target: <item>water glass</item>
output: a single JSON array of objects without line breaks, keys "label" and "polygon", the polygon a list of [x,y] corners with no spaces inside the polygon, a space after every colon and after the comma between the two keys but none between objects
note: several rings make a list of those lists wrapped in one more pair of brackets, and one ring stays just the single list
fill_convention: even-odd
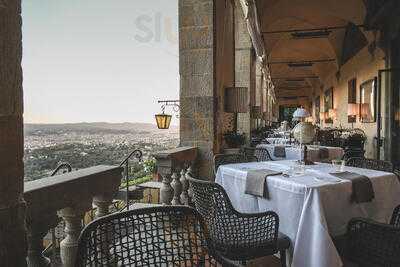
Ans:
[{"label": "water glass", "polygon": [[345,167],[345,162],[344,160],[340,160],[334,159],[336,160],[332,160],[332,165],[336,171],[338,171],[343,172]]}]

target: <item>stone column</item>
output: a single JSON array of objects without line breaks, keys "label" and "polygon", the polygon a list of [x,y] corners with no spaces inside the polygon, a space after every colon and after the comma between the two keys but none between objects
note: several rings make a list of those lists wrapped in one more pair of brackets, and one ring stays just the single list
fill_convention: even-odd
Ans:
[{"label": "stone column", "polygon": [[22,266],[26,266],[26,260],[27,251],[25,221],[25,204],[22,197],[24,177],[23,168],[23,122],[22,115],[23,111],[22,86],[22,78],[21,59],[22,55],[21,30],[21,0],[2,0],[0,3],[0,223],[0,252],[1,266],[7,267]]},{"label": "stone column", "polygon": [[[249,96],[248,99],[252,100],[255,89],[255,76],[254,61],[254,51],[253,53],[251,38],[248,32],[242,8],[239,0],[235,0],[235,87],[248,87]],[[249,101],[249,109],[247,113],[239,113],[237,116],[237,131],[240,133],[245,133],[249,144],[252,125],[250,103]]]},{"label": "stone column", "polygon": [[180,45],[179,49],[180,73],[180,103],[181,107],[180,118],[180,138],[181,146],[193,146],[199,148],[199,163],[198,161],[199,174],[203,177],[211,177],[212,173],[211,163],[213,155],[215,137],[214,132],[214,114],[216,102],[214,95],[215,88],[214,79],[214,19],[214,0],[195,1],[191,0],[179,0],[179,31]]}]

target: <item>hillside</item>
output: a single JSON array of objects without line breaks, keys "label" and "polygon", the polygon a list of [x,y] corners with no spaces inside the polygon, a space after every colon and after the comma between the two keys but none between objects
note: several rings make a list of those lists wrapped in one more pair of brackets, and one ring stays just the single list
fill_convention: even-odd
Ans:
[{"label": "hillside", "polygon": [[74,132],[77,133],[97,134],[101,133],[110,134],[141,133],[167,133],[165,134],[178,132],[178,127],[174,126],[167,130],[159,130],[156,125],[148,123],[131,123],[127,122],[123,123],[117,123],[97,122],[89,123],[84,122],[80,123],[51,124],[32,124],[30,123],[24,124],[24,135],[36,135],[61,134]]}]

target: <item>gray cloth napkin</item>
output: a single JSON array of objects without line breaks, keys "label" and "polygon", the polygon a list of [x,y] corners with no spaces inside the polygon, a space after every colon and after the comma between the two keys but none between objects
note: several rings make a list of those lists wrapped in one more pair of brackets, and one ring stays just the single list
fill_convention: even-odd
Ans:
[{"label": "gray cloth napkin", "polygon": [[352,199],[357,203],[369,202],[373,200],[374,198],[374,192],[371,180],[366,176],[355,173],[349,172],[343,172],[339,173],[331,173],[331,175],[333,175],[337,177],[342,179],[349,180],[352,182]]},{"label": "gray cloth napkin", "polygon": [[325,160],[329,158],[329,149],[324,147],[320,147],[322,148],[319,148],[319,157],[320,159]]},{"label": "gray cloth napkin", "polygon": [[274,149],[274,155],[275,157],[286,158],[286,151],[285,146],[275,146]]},{"label": "gray cloth napkin", "polygon": [[247,173],[245,189],[245,193],[248,194],[257,196],[269,199],[269,195],[266,182],[266,178],[269,176],[279,175],[283,173],[267,169],[261,169],[259,170],[249,170]]}]

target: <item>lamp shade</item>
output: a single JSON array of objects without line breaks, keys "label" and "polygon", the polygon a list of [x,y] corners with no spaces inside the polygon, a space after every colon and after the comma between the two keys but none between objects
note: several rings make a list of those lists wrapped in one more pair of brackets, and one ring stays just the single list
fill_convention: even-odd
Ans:
[{"label": "lamp shade", "polygon": [[309,112],[306,109],[302,108],[297,108],[295,112],[293,114],[293,118],[306,118],[311,116]]},{"label": "lamp shade", "polygon": [[249,109],[249,103],[248,88],[246,87],[228,87],[230,88],[225,88],[225,112],[230,113],[247,113]]},{"label": "lamp shade", "polygon": [[169,129],[172,117],[172,116],[167,114],[161,113],[163,114],[159,114],[155,115],[155,117],[158,129]]},{"label": "lamp shade", "polygon": [[348,106],[348,116],[357,116],[359,112],[359,105],[355,103],[349,103]]}]

